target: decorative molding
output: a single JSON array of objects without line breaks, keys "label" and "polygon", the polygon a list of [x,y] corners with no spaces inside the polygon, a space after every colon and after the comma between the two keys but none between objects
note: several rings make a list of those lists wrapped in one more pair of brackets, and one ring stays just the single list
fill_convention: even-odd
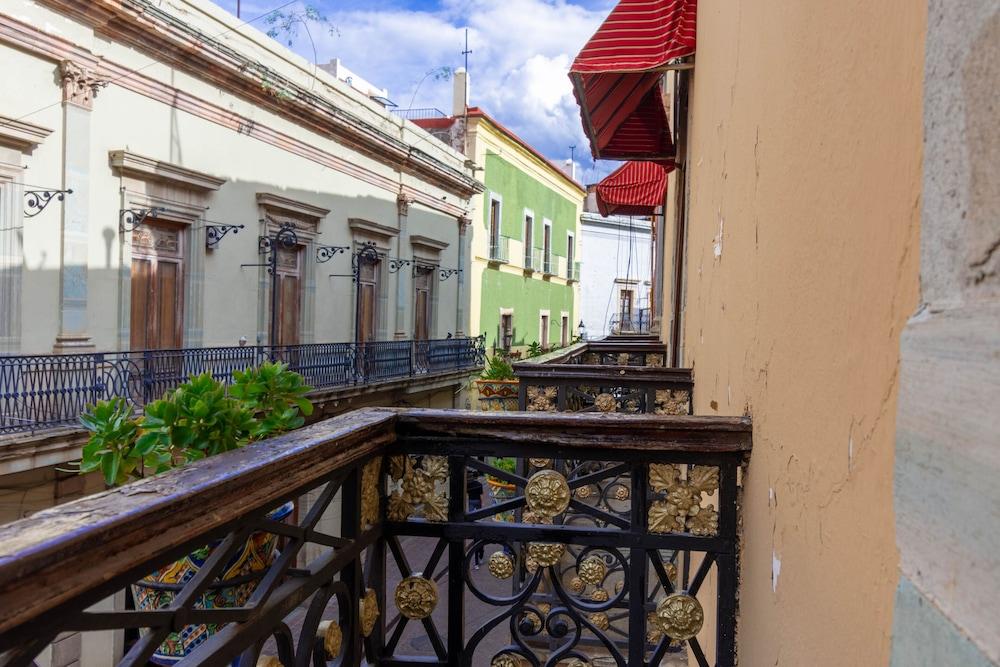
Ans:
[{"label": "decorative molding", "polygon": [[95,72],[87,66],[81,65],[71,60],[62,60],[59,65],[59,72],[63,94],[63,102],[75,105],[88,110],[92,109],[94,99],[100,89],[108,85],[108,80],[99,78]]},{"label": "decorative molding", "polygon": [[401,193],[397,197],[397,208],[399,216],[408,216],[410,204],[413,202],[413,198]]},{"label": "decorative molding", "polygon": [[386,239],[394,237],[399,234],[399,229],[371,221],[358,218],[348,218],[348,224],[351,230],[356,233],[359,232]]},{"label": "decorative molding", "polygon": [[154,180],[166,182],[186,189],[217,190],[225,183],[227,179],[218,178],[201,172],[123,150],[109,151],[109,158],[111,166],[125,173],[136,176],[144,180]]},{"label": "decorative molding", "polygon": [[343,109],[279,73],[234,50],[230,45],[199,32],[178,17],[150,3],[123,3],[118,0],[42,0],[44,4],[93,26],[96,33],[131,47],[254,103],[313,131],[333,137],[340,142],[379,161],[432,182],[461,197],[468,198],[484,190],[483,184],[459,169],[429,155],[369,122]]},{"label": "decorative molding", "polygon": [[330,213],[331,210],[303,202],[294,200],[271,193],[256,193],[256,200],[259,206],[276,211],[283,214],[310,219],[317,222]]},{"label": "decorative molding", "polygon": [[0,115],[0,144],[7,145],[19,150],[32,150],[42,143],[54,130],[21,120]]},{"label": "decorative molding", "polygon": [[439,253],[449,247],[449,243],[421,235],[410,235],[410,244],[415,248],[419,248],[427,252],[435,254]]},{"label": "decorative molding", "polygon": [[208,101],[139,73],[132,68],[106,60],[99,60],[88,51],[66,40],[46,33],[6,15],[0,14],[0,43],[5,42],[31,53],[56,60],[71,57],[76,61],[92,63],[117,86],[244,135],[370,184],[385,191],[396,193],[403,192],[430,209],[448,215],[461,216],[466,209],[442,200],[439,196],[405,185],[401,189],[398,181],[361,166],[347,159],[316,147],[308,141],[294,137]]}]

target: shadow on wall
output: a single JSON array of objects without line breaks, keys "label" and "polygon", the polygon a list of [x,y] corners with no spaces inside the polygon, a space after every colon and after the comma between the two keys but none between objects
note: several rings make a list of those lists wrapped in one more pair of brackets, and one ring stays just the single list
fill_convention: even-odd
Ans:
[{"label": "shadow on wall", "polygon": [[[348,220],[359,219],[394,229],[399,228],[396,200],[367,196],[346,196],[279,188],[260,182],[228,182],[208,197],[204,218],[190,225],[171,215],[171,200],[154,201],[168,209],[153,223],[166,228],[174,218],[180,231],[180,249],[126,247],[120,241],[118,208],[90,218],[91,257],[100,257],[101,265],[86,268],[86,284],[67,282],[67,291],[76,287],[77,304],[86,309],[85,324],[78,328],[88,334],[97,351],[129,348],[131,281],[130,258],[135,255],[149,260],[136,269],[151,271],[163,291],[172,289],[172,279],[181,284],[174,313],[162,303],[151,309],[152,317],[174,317],[183,331],[182,345],[191,345],[191,336],[202,338],[199,346],[237,345],[242,337],[252,346],[267,329],[270,307],[265,296],[271,283],[265,271],[254,265],[265,261],[258,249],[258,236],[266,231],[261,221],[266,210],[257,203],[258,192],[329,210],[315,227],[314,245],[353,247],[355,243],[375,240],[389,258],[413,256],[413,247],[398,248],[398,237],[351,230]],[[20,231],[25,260],[19,271],[1,267],[0,278],[15,294],[20,281],[20,319],[18,323],[16,298],[12,300],[13,314],[3,335],[11,339],[3,351],[8,354],[51,354],[60,326],[61,275],[58,269],[61,206],[73,203],[69,194],[66,204],[54,201],[36,217],[24,219]],[[296,257],[285,257],[279,273],[290,277],[286,288],[300,295],[297,316],[300,326],[300,342],[353,341],[356,287],[352,278],[351,250],[323,261],[304,246]],[[447,268],[457,267],[458,228],[455,218],[411,203],[407,225],[408,234],[435,239],[448,244],[437,256],[417,253]],[[442,337],[455,330],[458,281],[454,276],[442,281],[436,274],[431,282],[432,315],[430,337]],[[395,330],[397,277],[385,261],[378,275],[377,338],[391,339]],[[245,225],[243,229],[228,232],[213,249],[193,248],[192,235],[204,242],[203,224]],[[267,214],[280,221],[295,214],[278,209],[268,209]],[[412,304],[407,304],[406,320],[412,320]],[[406,321],[404,329],[412,333],[413,321]],[[157,274],[160,263],[173,265]],[[95,243],[102,244],[99,254],[92,251]],[[200,253],[200,261],[190,261]]]}]

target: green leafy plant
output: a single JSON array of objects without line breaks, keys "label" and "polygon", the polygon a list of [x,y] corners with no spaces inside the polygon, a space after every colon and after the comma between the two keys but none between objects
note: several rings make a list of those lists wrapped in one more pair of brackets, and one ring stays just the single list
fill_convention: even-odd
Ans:
[{"label": "green leafy plant", "polygon": [[[516,470],[516,459],[512,457],[494,457],[491,461],[491,465],[498,469],[509,473],[514,474]],[[497,484],[508,485],[510,484],[505,480],[500,479],[492,475],[487,474],[487,478]]]},{"label": "green leafy plant", "polygon": [[528,355],[528,358],[532,358],[542,356],[545,352],[544,348],[537,341],[533,341],[528,347],[527,351]]},{"label": "green leafy plant", "polygon": [[298,374],[288,370],[285,364],[265,363],[258,367],[234,374],[234,384],[227,391],[224,385],[207,373],[189,378],[187,382],[147,405],[141,417],[134,416],[131,408],[124,399],[118,398],[90,405],[80,421],[92,434],[83,450],[78,472],[85,473],[100,470],[108,485],[117,486],[149,474],[154,474],[200,459],[244,446],[249,443],[298,428],[312,411],[312,404],[304,397],[311,389]]},{"label": "green leafy plant", "polygon": [[517,379],[510,361],[499,355],[495,355],[487,358],[487,363],[486,368],[480,373],[480,378],[484,380],[500,381],[503,380],[512,380]]}]

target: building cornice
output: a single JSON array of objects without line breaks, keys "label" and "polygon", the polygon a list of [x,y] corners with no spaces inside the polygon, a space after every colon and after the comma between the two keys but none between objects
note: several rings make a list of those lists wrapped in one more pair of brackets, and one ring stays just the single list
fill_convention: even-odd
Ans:
[{"label": "building cornice", "polygon": [[[226,128],[370,184],[387,192],[399,193],[401,189],[397,178],[390,178],[350,160],[318,147],[312,142],[292,136],[267,125],[157,80],[106,58],[98,58],[85,49],[62,38],[45,32],[0,12],[0,42],[56,62],[68,59],[84,64],[110,79],[112,85],[149,98],[196,117]],[[452,203],[431,192],[404,185],[401,190],[423,205],[446,215],[461,216],[466,210],[462,202]]]},{"label": "building cornice", "polygon": [[124,173],[136,175],[143,178],[167,182],[181,187],[205,190],[218,190],[227,180],[187,168],[123,150],[109,151],[109,158],[111,166],[120,170]]},{"label": "building cornice", "polygon": [[329,209],[294,200],[271,193],[262,193],[256,193],[256,202],[261,206],[297,216],[315,219],[321,219],[331,212]]},{"label": "building cornice", "polygon": [[252,102],[310,130],[328,136],[378,161],[432,183],[463,198],[469,198],[485,189],[479,181],[386,132],[266,66],[240,53],[223,42],[206,35],[147,0],[38,0],[44,4],[84,22],[104,37],[134,48]]},{"label": "building cornice", "polygon": [[17,119],[0,116],[0,143],[21,150],[32,150],[43,142],[54,130]]},{"label": "building cornice", "polygon": [[360,232],[388,239],[399,235],[399,230],[395,228],[375,222],[357,218],[349,218],[348,223],[351,230],[355,232]]},{"label": "building cornice", "polygon": [[436,239],[420,235],[410,235],[410,242],[412,246],[421,248],[428,251],[435,252],[440,252],[447,248],[450,244]]}]

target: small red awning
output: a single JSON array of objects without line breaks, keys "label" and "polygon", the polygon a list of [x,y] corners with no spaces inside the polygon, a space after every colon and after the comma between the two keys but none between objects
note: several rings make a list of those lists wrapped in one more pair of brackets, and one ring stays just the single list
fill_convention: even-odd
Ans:
[{"label": "small red awning", "polygon": [[661,163],[645,161],[630,161],[617,169],[599,183],[596,188],[596,195],[598,210],[603,216],[616,215],[653,215],[657,206],[663,205],[667,187],[667,174],[674,169],[672,161],[668,167]]},{"label": "small red awning", "polygon": [[570,71],[585,130],[591,143],[592,155],[598,159],[626,159],[667,160],[675,155],[660,88],[661,68],[673,59],[693,54],[695,50],[695,24],[697,0],[621,0],[576,58]]}]

